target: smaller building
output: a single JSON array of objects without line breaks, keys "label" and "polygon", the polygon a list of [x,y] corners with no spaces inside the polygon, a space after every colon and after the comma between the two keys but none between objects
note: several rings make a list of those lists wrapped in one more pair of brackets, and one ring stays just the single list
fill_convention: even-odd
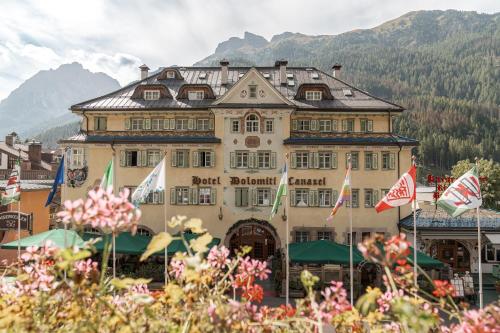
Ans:
[{"label": "smaller building", "polygon": [[[420,250],[449,265],[453,272],[462,272],[469,271],[473,273],[478,273],[478,258],[477,219],[476,210],[471,210],[458,217],[452,218],[443,210],[431,202],[420,202],[416,220],[417,234],[417,245]],[[482,260],[482,269],[484,273],[491,273],[494,264],[500,264],[500,212],[487,209],[480,209]],[[410,241],[413,242],[413,215],[409,215],[400,221],[400,229],[409,235]]]}]

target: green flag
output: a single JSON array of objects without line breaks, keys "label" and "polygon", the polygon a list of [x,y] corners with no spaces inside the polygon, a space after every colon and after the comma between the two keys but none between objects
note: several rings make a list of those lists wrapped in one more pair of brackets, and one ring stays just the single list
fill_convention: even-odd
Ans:
[{"label": "green flag", "polygon": [[285,164],[282,176],[279,185],[276,195],[275,201],[274,201],[271,213],[270,219],[271,219],[276,215],[278,210],[281,203],[282,197],[287,195],[287,188],[288,180],[287,171],[287,167],[286,162]]},{"label": "green flag", "polygon": [[482,203],[482,199],[479,178],[479,174],[476,166],[475,166],[459,178],[446,189],[437,202],[437,205],[444,209],[447,213],[453,217],[457,217],[468,210],[480,207]]},{"label": "green flag", "polygon": [[99,187],[106,191],[109,188],[113,188],[113,158],[108,164],[106,168]]}]

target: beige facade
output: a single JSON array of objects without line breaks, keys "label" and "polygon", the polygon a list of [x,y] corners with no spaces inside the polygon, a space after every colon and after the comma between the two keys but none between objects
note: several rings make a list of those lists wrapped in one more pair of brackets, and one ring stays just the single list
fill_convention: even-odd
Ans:
[{"label": "beige facade", "polygon": [[[308,239],[330,238],[342,243],[346,241],[349,226],[347,208],[341,208],[331,223],[326,221],[334,204],[345,175],[347,153],[353,156],[352,186],[354,194],[353,203],[353,225],[357,241],[370,232],[398,233],[398,219],[409,214],[409,207],[391,210],[378,214],[373,207],[383,195],[410,166],[412,149],[417,143],[401,143],[393,139],[383,141],[379,138],[392,137],[391,119],[402,110],[375,109],[359,110],[342,108],[326,111],[321,109],[301,110],[291,97],[270,82],[263,69],[250,68],[236,78],[233,84],[203,108],[143,108],[121,109],[72,107],[75,113],[82,115],[82,135],[62,142],[70,148],[68,170],[85,170],[85,175],[64,192],[64,200],[84,197],[87,191],[98,184],[108,162],[113,158],[115,162],[115,188],[136,187],[166,153],[166,193],[152,194],[150,202],[142,205],[142,225],[156,233],[164,230],[165,221],[176,215],[201,218],[212,235],[221,239],[224,244],[231,247],[231,238],[236,234],[247,240],[245,233],[267,233],[275,240],[264,239],[262,244],[247,244],[258,247],[267,246],[281,247],[285,238],[284,207],[280,208],[279,214],[269,221],[270,212],[285,160],[285,156],[289,156],[289,209],[287,213],[290,226],[290,242]],[[192,84],[193,95],[200,88]],[[257,257],[262,257],[262,251],[258,249]],[[267,254],[272,254],[273,250],[267,248]],[[186,78],[187,69],[181,75]],[[273,74],[279,76],[278,68]],[[130,91],[138,88],[131,86]]]}]

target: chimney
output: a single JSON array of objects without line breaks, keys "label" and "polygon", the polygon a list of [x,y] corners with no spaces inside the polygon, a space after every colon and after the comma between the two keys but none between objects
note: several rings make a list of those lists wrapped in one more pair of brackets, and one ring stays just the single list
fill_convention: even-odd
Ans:
[{"label": "chimney", "polygon": [[139,67],[140,71],[140,80],[143,80],[147,78],[148,76],[148,72],[150,68],[146,65],[144,64]]},{"label": "chimney", "polygon": [[6,135],[5,139],[5,143],[9,146],[12,147],[14,145],[16,136],[16,133],[13,132],[13,133]]},{"label": "chimney", "polygon": [[340,78],[341,71],[342,65],[338,63],[335,63],[332,67],[332,73],[333,77],[338,78]]},{"label": "chimney", "polygon": [[30,162],[35,165],[39,165],[41,163],[42,159],[42,145],[40,142],[32,141],[29,143],[28,150],[28,154]]},{"label": "chimney", "polygon": [[280,75],[280,81],[281,85],[286,85],[287,83],[286,67],[288,63],[287,60],[283,59],[282,59],[275,61],[275,66],[278,67],[279,65]]},{"label": "chimney", "polygon": [[229,61],[225,58],[220,61],[221,69],[221,84],[223,85],[227,85],[228,83],[228,69]]}]

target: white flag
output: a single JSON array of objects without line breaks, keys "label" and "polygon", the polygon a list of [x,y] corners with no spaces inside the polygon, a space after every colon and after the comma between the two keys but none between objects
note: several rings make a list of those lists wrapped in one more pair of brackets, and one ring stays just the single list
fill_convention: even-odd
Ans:
[{"label": "white flag", "polygon": [[136,206],[145,201],[145,200],[150,193],[153,192],[163,191],[165,188],[165,156],[162,160],[154,169],[143,181],[135,190],[132,195],[132,203]]}]

